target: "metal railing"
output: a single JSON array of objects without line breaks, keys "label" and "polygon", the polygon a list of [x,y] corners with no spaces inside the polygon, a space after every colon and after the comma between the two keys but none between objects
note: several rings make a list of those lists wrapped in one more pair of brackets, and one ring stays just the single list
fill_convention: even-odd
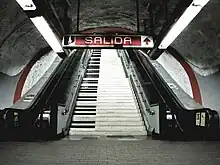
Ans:
[{"label": "metal railing", "polygon": [[152,132],[153,130],[153,128],[149,118],[155,114],[155,112],[154,111],[150,109],[150,106],[147,100],[147,98],[141,84],[139,80],[134,66],[132,61],[130,59],[128,54],[126,50],[118,50],[118,54],[119,53],[122,60],[122,63],[124,67],[125,71],[125,73],[129,79],[132,87],[133,92],[136,98],[137,103],[143,118],[145,126],[148,132]]}]

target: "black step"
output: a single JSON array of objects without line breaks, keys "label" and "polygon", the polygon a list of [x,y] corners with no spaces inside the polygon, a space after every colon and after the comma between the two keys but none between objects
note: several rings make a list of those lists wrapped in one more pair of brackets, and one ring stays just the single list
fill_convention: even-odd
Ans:
[{"label": "black step", "polygon": [[97,93],[97,89],[95,92],[95,90],[87,91],[81,90],[78,92],[83,93]]},{"label": "black step", "polygon": [[83,110],[82,113],[74,113],[74,115],[96,115],[96,112],[87,113],[83,113]]},{"label": "black step", "polygon": [[79,123],[77,124],[83,123],[81,124],[87,123],[91,123],[89,124],[94,123],[95,125],[95,121],[73,121],[70,123]]},{"label": "black step", "polygon": [[69,127],[74,128],[95,128],[95,125],[84,125],[72,126],[72,125]]},{"label": "black step", "polygon": [[96,98],[88,99],[77,98],[76,102],[77,101],[97,101],[97,99]]}]

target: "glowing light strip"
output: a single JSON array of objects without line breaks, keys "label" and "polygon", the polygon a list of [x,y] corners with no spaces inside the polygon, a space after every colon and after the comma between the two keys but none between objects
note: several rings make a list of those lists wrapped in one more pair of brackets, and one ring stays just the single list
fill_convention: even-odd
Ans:
[{"label": "glowing light strip", "polygon": [[186,27],[196,16],[209,1],[210,0],[194,0],[191,4],[185,11],[182,16],[178,19],[178,21],[174,24],[161,43],[158,48],[161,49],[166,49],[177,37]]},{"label": "glowing light strip", "polygon": [[31,10],[36,10],[36,7],[32,0],[16,0],[18,4],[22,7],[24,11]]},{"label": "glowing light strip", "polygon": [[44,18],[43,16],[39,16],[41,17],[37,17],[31,18],[31,20],[37,28],[47,42],[55,52],[60,53],[64,52],[62,48],[61,44],[55,35],[47,22]]}]

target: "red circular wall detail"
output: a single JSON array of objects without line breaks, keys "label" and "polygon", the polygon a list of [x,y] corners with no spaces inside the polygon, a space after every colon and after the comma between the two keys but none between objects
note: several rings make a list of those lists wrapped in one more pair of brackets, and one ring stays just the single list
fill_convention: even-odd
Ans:
[{"label": "red circular wall detail", "polygon": [[191,67],[184,59],[177,50],[172,47],[168,47],[167,51],[180,63],[185,70],[189,78],[193,94],[193,96],[194,100],[202,105],[202,99],[200,90],[197,79],[193,70]]},{"label": "red circular wall detail", "polygon": [[38,53],[36,55],[36,57],[35,55],[31,61],[30,59],[30,61],[23,70],[17,84],[16,89],[14,95],[14,97],[13,104],[21,98],[22,91],[24,86],[24,84],[31,69],[36,62],[40,59],[42,55],[44,55],[50,51],[52,49],[49,47],[47,47],[43,49]]},{"label": "red circular wall detail", "polygon": [[13,104],[18,100],[21,98],[21,94],[23,89],[24,84],[29,73],[31,69],[37,60],[31,60],[26,66],[23,70],[20,77],[18,82],[16,88],[14,96]]}]

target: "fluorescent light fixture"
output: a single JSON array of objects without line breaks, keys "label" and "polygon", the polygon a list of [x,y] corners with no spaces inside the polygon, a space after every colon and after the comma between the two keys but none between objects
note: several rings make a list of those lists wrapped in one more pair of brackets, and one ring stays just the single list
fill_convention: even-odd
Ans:
[{"label": "fluorescent light fixture", "polygon": [[43,16],[41,16],[37,17],[31,18],[31,20],[37,28],[47,42],[50,46],[56,53],[60,53],[63,52],[62,46],[61,45],[59,41],[55,35],[47,22],[44,18]]},{"label": "fluorescent light fixture", "polygon": [[161,43],[158,48],[161,49],[166,49],[177,37],[185,28],[196,16],[201,10],[209,1],[210,0],[194,0],[190,5],[185,11],[183,14],[172,27],[165,37]]},{"label": "fluorescent light fixture", "polygon": [[36,7],[32,0],[16,0],[19,5],[23,8],[23,10],[27,11],[28,10],[36,10]]}]

